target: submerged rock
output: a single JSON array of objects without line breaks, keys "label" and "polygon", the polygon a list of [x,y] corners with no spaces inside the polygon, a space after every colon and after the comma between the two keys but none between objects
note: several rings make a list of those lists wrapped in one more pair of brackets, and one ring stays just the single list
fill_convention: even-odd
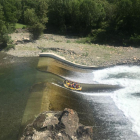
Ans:
[{"label": "submerged rock", "polygon": [[20,140],[92,140],[93,138],[93,127],[89,126],[85,126],[79,123],[79,119],[77,114],[74,110],[66,108],[64,111],[56,111],[58,112],[50,111],[42,113],[34,120],[32,124],[27,125]]}]

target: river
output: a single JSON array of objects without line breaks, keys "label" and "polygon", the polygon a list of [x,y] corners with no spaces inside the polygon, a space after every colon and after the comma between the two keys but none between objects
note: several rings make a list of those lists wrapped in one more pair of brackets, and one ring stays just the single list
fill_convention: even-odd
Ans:
[{"label": "river", "polygon": [[[98,140],[108,139],[115,140],[125,139],[128,140],[140,140],[140,110],[139,106],[140,102],[140,66],[118,66],[96,70],[86,70],[73,68],[55,61],[47,59],[49,67],[47,67],[47,71],[43,68],[38,68],[39,62],[39,58],[35,57],[19,58],[0,53],[0,134],[0,140],[14,140],[18,139],[20,132],[25,125],[36,117],[37,114],[43,111],[48,110],[62,110],[66,107],[71,108],[77,111],[81,122],[85,125],[90,125],[94,126],[94,138]],[[80,82],[84,89],[82,92],[74,91],[69,90],[63,87],[63,82],[64,78],[66,78],[78,82]],[[123,88],[116,87],[116,84]]]}]

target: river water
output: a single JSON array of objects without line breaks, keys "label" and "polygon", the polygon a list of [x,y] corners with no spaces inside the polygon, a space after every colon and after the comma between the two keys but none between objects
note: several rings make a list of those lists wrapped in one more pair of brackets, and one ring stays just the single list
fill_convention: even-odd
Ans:
[{"label": "river water", "polygon": [[[88,70],[76,69],[56,61],[47,59],[47,70],[43,67],[39,66],[39,57],[23,58],[18,58],[4,54],[0,53],[0,140],[17,140],[19,136],[21,129],[29,122],[35,118],[37,114],[43,111],[48,110],[62,110],[66,107],[71,108],[77,111],[80,119],[80,122],[86,125],[92,125],[94,128],[94,139],[99,140],[107,139],[116,140],[124,139],[129,140],[140,140],[140,107],[140,66],[117,66],[103,69],[95,70]],[[63,82],[64,78],[78,82],[80,82],[84,90],[82,92],[74,91],[69,90],[63,87]]]},{"label": "river water", "polygon": [[124,115],[131,121],[132,125],[132,130],[138,134],[140,137],[140,67],[138,66],[118,66],[110,68],[109,68],[102,70],[100,70],[93,72],[94,76],[93,80],[94,80],[99,83],[114,84],[118,84],[124,87],[125,88],[119,89],[121,90],[114,91],[111,97],[115,103],[118,108],[123,111]]}]

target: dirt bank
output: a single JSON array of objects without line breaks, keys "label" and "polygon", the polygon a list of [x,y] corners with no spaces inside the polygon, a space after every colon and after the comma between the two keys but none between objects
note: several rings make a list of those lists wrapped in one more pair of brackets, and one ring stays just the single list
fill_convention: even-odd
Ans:
[{"label": "dirt bank", "polygon": [[68,60],[72,62],[80,64],[89,66],[93,65],[100,66],[113,65],[123,63],[131,63],[140,62],[140,50],[139,48],[127,47],[117,47],[105,45],[91,44],[76,43],[82,38],[80,38],[69,36],[63,36],[51,34],[44,34],[40,39],[35,41],[31,41],[29,38],[29,33],[13,33],[11,36],[14,41],[15,47],[15,49],[12,49],[7,52],[8,54],[20,57],[38,56],[39,53],[44,52],[50,52],[64,57]]}]

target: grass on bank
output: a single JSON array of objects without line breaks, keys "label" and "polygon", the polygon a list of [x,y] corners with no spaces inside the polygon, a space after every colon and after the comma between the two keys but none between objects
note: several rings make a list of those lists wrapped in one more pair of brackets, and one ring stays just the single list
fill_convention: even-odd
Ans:
[{"label": "grass on bank", "polygon": [[18,29],[22,28],[26,28],[26,25],[18,23],[16,23],[15,28]]},{"label": "grass on bank", "polygon": [[86,38],[82,38],[78,40],[76,40],[76,43],[87,44],[85,43],[90,44],[92,43],[92,41],[90,37],[89,37],[84,37]]}]

